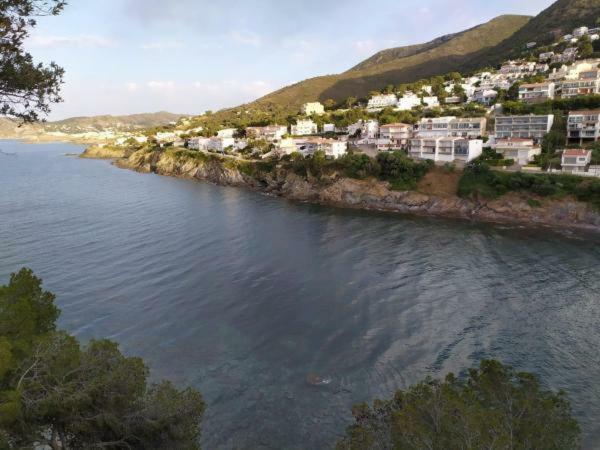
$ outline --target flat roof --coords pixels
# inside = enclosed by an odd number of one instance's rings
[[[568,149],[563,152],[563,156],[587,156],[591,154],[591,150],[577,149]]]

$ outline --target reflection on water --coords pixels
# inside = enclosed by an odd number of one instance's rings
[[[127,353],[144,356],[153,369],[153,375],[200,387],[209,405],[204,430],[205,448],[322,448],[335,441],[348,423],[351,404],[388,394],[427,375],[438,376],[470,367],[483,357],[493,357],[540,374],[550,387],[567,389],[584,427],[588,447],[600,438],[600,371],[599,240],[594,237],[449,221],[408,218],[396,215],[337,210],[288,202],[246,191],[118,170],[104,161],[81,160],[62,155],[75,149],[64,145],[29,146],[3,142],[2,150],[19,153],[14,157],[0,157],[0,282],[21,265],[31,266],[57,295],[63,312],[62,325],[82,338],[107,337],[119,341]]]

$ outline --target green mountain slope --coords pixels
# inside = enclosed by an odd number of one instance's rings
[[[529,16],[499,16],[489,22],[466,31],[437,39],[427,44],[400,48],[383,51],[361,63],[354,68],[342,74],[313,78],[282,89],[260,99],[252,106],[261,107],[277,107],[284,106],[291,109],[296,109],[304,102],[317,99],[323,101],[330,98],[340,102],[350,96],[366,96],[370,91],[379,89],[388,84],[399,84],[458,70],[468,64],[474,55],[480,55],[482,51],[492,48],[509,38],[529,21]]]

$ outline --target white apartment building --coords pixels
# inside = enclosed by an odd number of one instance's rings
[[[422,118],[414,127],[414,134],[420,138],[425,138],[446,137],[450,136],[450,123],[457,118],[453,116],[446,116],[448,117],[430,118]]]
[[[533,139],[511,138],[506,139],[501,139],[496,141],[492,148],[499,154],[503,155],[504,159],[512,159],[519,165],[523,166],[533,162],[535,156],[541,154],[541,147],[536,146]]]
[[[450,121],[449,126],[449,136],[455,137],[476,138],[480,138],[486,134],[487,119],[483,117],[481,118],[460,118]]]
[[[586,172],[588,166],[591,162],[592,150],[574,149],[568,149],[563,152],[562,157],[561,166],[562,164],[562,171],[568,173],[577,173]]]
[[[259,139],[264,139],[271,142],[276,141],[282,139],[286,135],[288,131],[287,126],[275,125],[268,125],[270,126],[258,127],[250,127],[246,128],[246,136],[250,138]]]
[[[466,163],[482,155],[483,145],[483,140],[471,140],[463,138],[453,137],[438,137],[436,138],[414,138],[410,140],[409,156],[414,159],[422,160],[426,159],[441,163],[452,162]]]
[[[524,116],[497,116],[495,126],[495,133],[496,139],[517,138],[526,138],[540,140],[549,133],[554,122],[554,115],[526,115]]]
[[[372,110],[380,110],[389,107],[394,107],[398,102],[398,97],[394,94],[384,94],[378,95],[372,97],[368,102],[367,109]]]
[[[397,150],[407,148],[409,140],[412,134],[412,126],[407,124],[399,123],[382,125],[379,130],[379,138],[377,144],[378,150],[382,151],[391,150]]]
[[[569,142],[578,142],[580,145],[587,141],[598,141],[600,138],[600,110],[585,110],[581,111],[573,111],[569,113],[567,125],[567,137]]]
[[[554,99],[555,97],[555,90],[556,86],[554,82],[544,82],[540,83],[523,84],[519,88],[519,100],[528,103],[538,103]]]
[[[592,71],[581,72],[578,79],[573,80],[569,79],[566,80],[561,83],[562,88],[562,92],[561,96],[564,98],[579,96],[591,95],[600,93],[600,70],[590,70]]]
[[[415,94],[411,92],[406,92],[398,101],[397,105],[396,110],[401,111],[409,111],[416,107],[420,106],[422,103],[420,97]]]
[[[325,113],[325,109],[323,105],[319,102],[311,102],[303,104],[301,109],[301,113],[306,116],[317,115],[322,115]]]
[[[298,120],[297,124],[291,126],[291,134],[295,136],[313,135],[318,133],[318,128],[316,123],[309,119],[303,120]]]

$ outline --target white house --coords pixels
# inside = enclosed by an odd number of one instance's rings
[[[396,110],[401,111],[407,111],[411,110],[416,107],[421,105],[421,100],[418,96],[411,92],[406,92],[398,101],[397,105]]]
[[[232,137],[211,137],[208,142],[208,150],[220,153],[224,153],[226,149],[235,147],[235,139]]]
[[[326,133],[335,133],[336,131],[336,129],[335,124],[324,124],[323,128],[323,132]]]
[[[348,145],[347,141],[342,141],[317,137],[312,137],[308,138],[295,140],[296,151],[305,156],[313,155],[317,151],[322,151],[325,153],[326,157],[336,159],[346,154]]]
[[[583,26],[581,27],[575,28],[573,32],[573,37],[578,38],[580,38],[588,34],[589,28],[585,26]]]
[[[383,109],[387,107],[392,107],[396,105],[398,101],[397,95],[393,94],[384,94],[378,95],[372,97],[368,102],[367,109],[372,110],[379,110]]]
[[[286,135],[288,130],[286,126],[276,125],[268,125],[270,126],[258,127],[246,127],[246,136],[249,138],[260,139],[264,139],[270,142],[277,141],[281,139]]]
[[[412,133],[412,126],[407,124],[399,123],[395,123],[391,124],[383,125],[379,127],[379,138],[377,142],[377,146],[379,151],[393,150],[397,150],[406,148]]]
[[[237,131],[235,128],[226,128],[228,129],[223,129],[218,131],[217,133],[217,137],[222,138],[232,138],[236,135]]]
[[[586,172],[587,167],[591,162],[592,150],[574,149],[568,149],[563,152],[561,166],[562,164],[562,171],[567,173],[571,173]]]
[[[188,140],[188,148],[194,150],[208,150],[210,138],[202,137],[193,137]]]
[[[279,155],[288,155],[293,153],[297,151],[297,147],[294,138],[284,138],[275,144],[275,152]]]
[[[466,163],[478,157],[482,154],[483,146],[483,141],[478,139],[472,140],[455,137],[439,137],[435,138],[414,138],[410,140],[409,156],[414,159],[420,160],[427,159],[442,163],[449,163],[453,162]]]
[[[177,138],[178,137],[176,133],[172,132],[157,132],[155,136],[155,138],[157,141],[162,143],[167,142],[174,142]]]
[[[534,156],[541,154],[541,148],[535,145],[533,139],[515,138],[510,138],[506,139],[500,139],[496,141],[492,147],[496,152],[502,155],[506,159],[512,159],[519,165],[523,166],[528,164],[534,160]]]
[[[310,102],[304,104],[301,109],[302,114],[307,116],[316,115],[322,115],[325,113],[325,109],[323,105],[319,102]]]
[[[551,59],[555,54],[555,53],[551,51],[549,52],[545,52],[540,54],[538,58],[539,58],[540,61],[547,61]]]
[[[555,98],[555,82],[543,82],[541,83],[532,83],[519,86],[519,100],[528,103],[537,103],[547,101]]]
[[[477,89],[473,97],[474,101],[482,104],[488,106],[492,105],[495,102],[498,95],[497,91],[489,89]]]
[[[433,108],[438,107],[441,105],[437,96],[424,96],[422,100],[425,105],[429,108]]]
[[[295,136],[313,135],[318,133],[318,128],[316,123],[309,119],[303,120],[298,120],[297,124],[291,126],[291,134]]]
[[[450,123],[457,118],[453,116],[446,116],[448,117],[430,118],[423,118],[415,125],[414,129],[416,137],[428,138],[435,137],[446,137],[450,135]]]
[[[565,80],[561,83],[562,91],[561,96],[564,98],[579,96],[591,95],[600,93],[600,71],[597,69],[580,73],[578,78],[574,80],[570,79]]]

